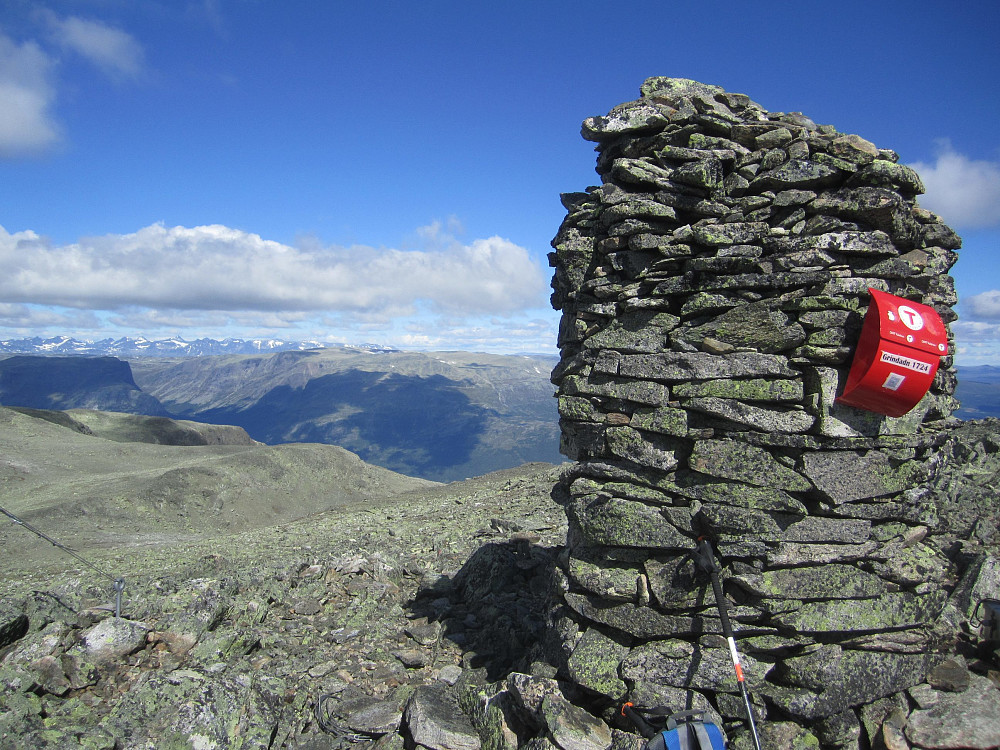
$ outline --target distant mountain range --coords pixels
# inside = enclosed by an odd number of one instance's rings
[[[155,340],[139,337],[106,338],[96,341],[82,341],[66,335],[48,338],[37,337],[0,341],[0,354],[35,354],[133,357],[140,356],[201,356],[231,354],[257,354],[292,350],[297,351],[343,346],[313,341],[287,341],[267,339],[255,339],[249,340],[234,338],[220,340],[205,338],[189,341],[179,337]],[[395,351],[390,347],[365,344],[351,347],[369,351]]]

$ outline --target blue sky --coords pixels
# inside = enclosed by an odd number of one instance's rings
[[[961,299],[958,363],[1000,365],[1000,61],[995,37],[1000,25],[1000,2],[861,2],[544,2],[350,2],[287,0],[5,0],[0,7],[0,339],[67,334],[90,340],[107,336],[257,337],[388,344],[412,348],[554,353],[558,315],[548,307],[548,246],[564,214],[558,195],[595,184],[593,145],[579,137],[580,121],[636,97],[642,80],[653,75],[688,77],[746,94],[771,111],[795,111],[895,150],[920,172],[928,189],[920,204],[941,214],[965,239],[954,274]]]

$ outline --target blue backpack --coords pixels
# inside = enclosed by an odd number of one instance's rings
[[[645,709],[628,703],[623,706],[622,713],[632,721],[647,740],[644,750],[725,750],[726,745],[720,729],[713,723],[705,721],[702,717],[704,712],[691,710],[673,713],[661,708]],[[662,728],[653,724],[663,724]]]

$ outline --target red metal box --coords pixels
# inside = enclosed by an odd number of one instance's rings
[[[871,300],[843,393],[836,400],[841,403],[897,418],[910,411],[928,391],[936,373],[941,357],[948,353],[947,330],[934,308],[870,288]]]

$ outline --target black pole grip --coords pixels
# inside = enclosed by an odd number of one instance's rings
[[[657,730],[637,711],[633,708],[631,703],[625,703],[622,707],[622,712],[635,726],[638,730],[641,736],[648,739],[654,736]]]

